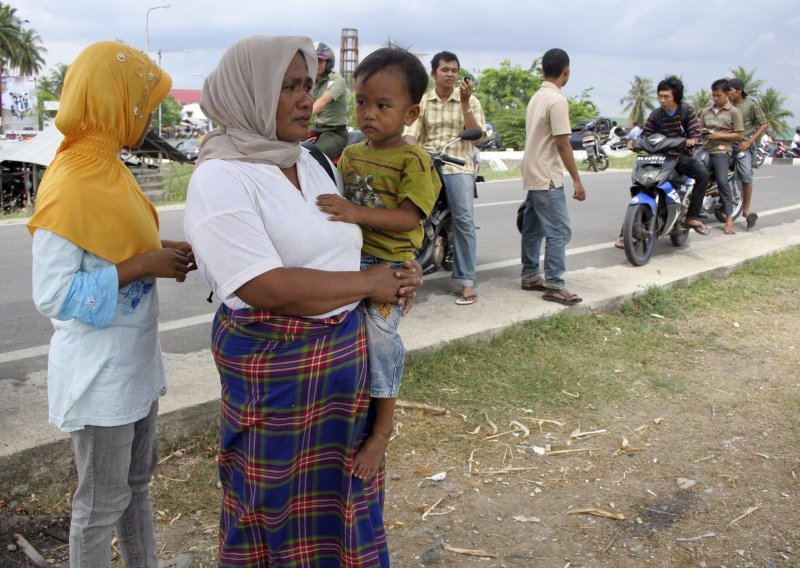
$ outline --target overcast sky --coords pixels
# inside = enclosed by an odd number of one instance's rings
[[[432,54],[445,49],[458,53],[462,66],[474,73],[507,59],[526,69],[535,58],[551,47],[564,48],[571,57],[572,78],[564,91],[571,97],[592,86],[592,97],[604,115],[623,116],[621,100],[635,75],[651,78],[655,83],[669,73],[682,75],[688,94],[709,86],[714,79],[730,76],[730,70],[740,64],[787,98],[786,107],[795,113],[789,125],[800,125],[800,6],[796,0],[773,0],[763,3],[728,0],[570,1],[502,0],[446,2],[439,0],[227,0],[172,0],[171,7],[149,12],[149,48],[154,59],[161,48],[162,66],[173,76],[175,88],[198,89],[226,47],[239,38],[255,34],[306,35],[338,48],[342,28],[357,28],[361,58],[390,39],[419,53],[427,67]],[[159,0],[144,3],[97,0],[12,0],[8,1],[41,37],[46,48],[47,67],[71,62],[82,48],[95,41],[116,38],[144,50],[147,9],[160,5]]]

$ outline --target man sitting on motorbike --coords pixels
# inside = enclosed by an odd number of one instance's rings
[[[796,133],[793,138],[791,144],[791,149],[800,149],[800,127],[796,127]]]
[[[690,105],[682,103],[684,87],[682,81],[673,75],[658,83],[657,90],[659,107],[651,112],[642,131],[641,137],[646,138],[655,133],[660,133],[667,137],[683,137],[687,139],[685,147],[678,160],[676,171],[695,180],[695,185],[692,191],[688,211],[683,224],[702,235],[709,235],[709,230],[701,221],[700,214],[709,178],[709,173],[701,161],[692,155],[693,146],[702,144],[700,122],[695,111]],[[628,141],[628,149],[633,150],[633,141]]]
[[[314,144],[324,152],[329,158],[333,159],[340,156],[348,141],[348,115],[346,83],[342,77],[333,71],[335,64],[335,56],[333,50],[323,42],[317,42],[315,47],[319,65],[313,93],[314,101],[312,111],[315,121],[312,132],[316,137]]]

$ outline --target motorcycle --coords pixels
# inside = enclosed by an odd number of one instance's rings
[[[686,138],[668,138],[661,134],[652,134],[647,138],[634,140],[634,150],[639,151],[632,173],[631,196],[623,224],[622,237],[626,256],[633,266],[642,266],[651,259],[657,237],[669,236],[672,244],[677,247],[683,246],[687,241],[690,228],[682,224],[688,209],[695,180],[679,174],[675,169],[680,155],[669,153],[683,150]],[[701,216],[713,215],[722,223],[726,219],[719,189],[713,179],[709,182],[703,202]],[[742,191],[741,184],[735,174],[733,157],[730,157],[727,175],[732,194],[733,208],[732,215],[735,219],[742,213]],[[710,169],[710,155],[702,148],[695,152],[695,157],[705,164],[706,169]]]
[[[602,171],[609,167],[608,157],[601,151],[601,140],[599,135],[592,131],[587,131],[582,137],[582,144],[587,156],[586,160],[594,172]]]
[[[422,243],[417,255],[417,262],[422,266],[424,276],[442,269],[452,270],[454,255],[454,240],[452,224],[452,217],[447,198],[444,179],[441,169],[443,165],[448,164],[465,167],[465,161],[447,155],[446,150],[452,145],[462,140],[476,141],[480,139],[483,134],[480,129],[469,129],[460,133],[458,137],[449,142],[440,150],[429,153],[442,182],[442,187],[432,210],[423,223],[424,234]]]
[[[796,158],[800,157],[800,147],[791,148],[786,146],[780,142],[776,142],[776,146],[775,150],[773,154],[773,158]]]
[[[752,164],[754,168],[758,168],[764,164],[765,160],[769,154],[767,150],[763,146],[759,145],[756,148]]]

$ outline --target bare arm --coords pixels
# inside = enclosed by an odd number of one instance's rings
[[[333,101],[333,97],[328,94],[324,94],[318,99],[313,103],[312,112],[312,116],[319,114],[319,113]]]
[[[360,272],[334,272],[300,268],[277,268],[262,274],[246,283],[236,291],[236,295],[250,306],[275,311],[286,315],[305,316],[324,313],[364,298],[370,298],[378,302],[395,303],[403,297],[412,297],[422,281],[417,272],[392,270],[388,265],[377,265]],[[404,272],[406,276],[399,278],[395,276]]]
[[[483,131],[484,129],[478,122],[470,105],[470,98],[473,92],[473,87],[472,82],[465,79],[461,81],[460,90],[460,101],[461,109],[466,129],[477,129]],[[479,145],[483,137],[470,143],[475,146]]]
[[[422,217],[422,213],[410,199],[404,199],[396,209],[388,209],[358,206],[336,194],[323,194],[317,198],[317,204],[322,212],[329,214],[328,220],[346,222],[394,232],[404,232],[414,230],[418,225],[419,221]]]
[[[742,131],[726,132],[713,131],[707,135],[707,138],[710,139],[732,141],[737,141],[742,139]]]
[[[768,128],[768,124],[766,122],[759,127],[751,138],[742,141],[739,147],[742,151],[747,149],[751,146],[765,133]]]
[[[166,278],[173,278],[179,282],[183,282],[188,272],[196,269],[188,255],[181,250],[174,248],[162,248],[137,255],[116,265],[118,276],[119,287],[121,288],[143,276]]]
[[[582,184],[575,162],[572,148],[569,141],[569,135],[565,134],[563,135],[555,136],[556,147],[563,163],[569,173],[574,185],[574,191],[573,198],[582,201],[586,199],[585,190]]]

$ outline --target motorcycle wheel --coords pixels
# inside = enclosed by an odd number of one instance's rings
[[[656,218],[649,206],[640,204],[628,206],[623,225],[623,237],[624,249],[627,259],[635,266],[642,266],[649,262],[653,252],[657,236],[656,229]]]
[[[598,157],[598,166],[600,171],[603,171],[609,168],[609,160],[606,156],[602,155]]]
[[[732,217],[735,221],[740,215],[743,207],[742,190],[741,183],[738,178],[734,176],[734,178],[729,180],[732,196]],[[725,223],[726,219],[724,212],[721,208],[714,210],[714,214],[718,222]]]
[[[752,164],[754,168],[758,168],[765,163],[765,154],[759,151],[757,151],[755,157]]]
[[[670,235],[670,240],[673,246],[680,247],[684,246],[688,239],[689,234],[688,230],[673,234]]]
[[[523,224],[524,216],[526,205],[526,201],[523,201],[518,208],[517,212],[516,221],[516,225],[518,230],[521,235],[523,231]]]
[[[591,154],[588,158],[591,169],[595,172],[598,172],[598,164],[597,157]]]

